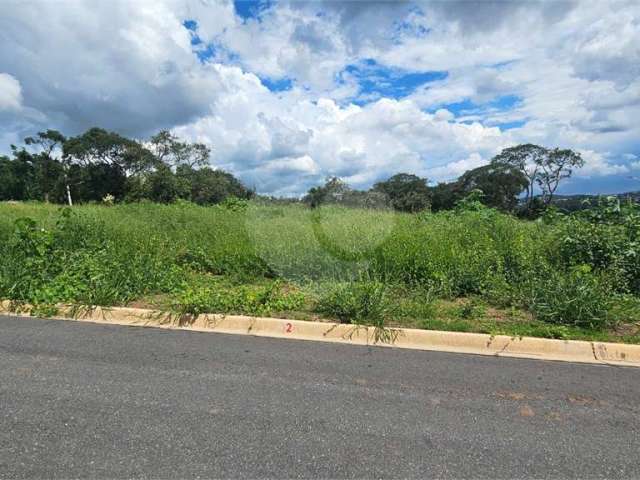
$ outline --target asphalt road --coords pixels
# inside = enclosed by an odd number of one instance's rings
[[[0,478],[240,478],[343,477],[498,478],[640,478],[640,369],[561,363],[356,346],[59,321],[0,317]]]

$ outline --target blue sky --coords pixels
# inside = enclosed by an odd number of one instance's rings
[[[339,75],[339,82],[344,82],[344,76],[355,79],[359,87],[358,91],[351,100],[354,104],[363,105],[384,98],[402,99],[408,96],[418,88],[436,80],[444,80],[449,72],[435,71],[409,71],[393,68],[378,64],[375,59],[366,58],[354,64],[347,65]]]
[[[429,178],[432,183],[451,180],[471,168],[485,164],[503,148],[523,142],[579,150],[587,164],[560,189],[567,193],[604,193],[640,189],[640,21],[640,5],[636,2],[499,2],[447,1],[395,2],[281,1],[115,0],[107,6],[86,0],[53,4],[45,0],[32,0],[4,5],[5,28],[0,33],[0,152],[9,152],[9,145],[44,128],[58,128],[72,135],[96,124],[142,139],[165,127],[186,138],[210,144],[213,165],[233,172],[262,193],[297,196],[330,175],[338,175],[360,189],[397,172],[412,172]]]
[[[260,14],[269,8],[274,3],[267,0],[235,0],[233,4],[236,15],[245,20],[255,19],[260,17]]]

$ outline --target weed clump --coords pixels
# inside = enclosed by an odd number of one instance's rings
[[[221,313],[259,315],[269,315],[276,312],[294,311],[302,307],[304,300],[303,294],[299,291],[285,290],[281,282],[275,281],[259,287],[240,286],[235,288],[218,286],[206,286],[188,287],[180,293],[172,304],[172,309],[181,315],[189,315],[193,317],[205,313]]]
[[[319,313],[337,319],[342,323],[370,324],[382,327],[385,321],[392,313],[391,302],[388,295],[387,288],[383,283],[372,281],[360,281],[339,283],[328,286],[320,297],[316,308]]]

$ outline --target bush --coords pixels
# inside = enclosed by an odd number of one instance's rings
[[[386,286],[382,283],[370,281],[359,281],[334,284],[327,287],[319,299],[316,309],[318,313],[339,319],[341,323],[367,323],[382,327],[391,312],[390,302],[388,298]]]
[[[223,200],[220,204],[225,209],[235,212],[245,212],[249,205],[248,201],[234,196],[229,196]]]
[[[220,285],[188,287],[183,291],[173,303],[173,309],[182,315],[190,315],[195,316],[205,313],[230,313],[256,315],[268,315],[274,312],[280,312],[299,309],[304,304],[304,295],[299,291],[285,290],[280,282],[275,281],[259,288],[243,286],[234,288],[224,287]]]
[[[53,304],[59,302],[73,302],[94,305],[110,305],[123,303],[150,292],[169,291],[180,281],[181,269],[175,264],[167,263],[164,250],[156,239],[152,237],[142,241],[135,241],[131,238],[123,239],[114,238],[113,233],[107,234],[105,223],[72,213],[70,209],[65,209],[51,228],[40,227],[35,220],[28,218],[16,219],[14,230],[0,252],[3,258],[0,268],[0,296],[21,302],[36,304]]]
[[[559,227],[557,236],[553,244],[557,248],[552,252],[559,267],[572,267],[586,264],[592,267],[594,271],[606,273],[613,282],[614,288],[621,293],[628,292],[640,294],[640,212],[637,207],[622,208],[617,204],[606,202],[598,208],[581,212],[563,220]]]
[[[549,323],[598,329],[610,326],[616,320],[610,315],[615,299],[611,290],[601,278],[591,272],[591,268],[587,264],[573,269],[566,273],[552,270],[538,276],[530,282],[524,303],[536,318]]]

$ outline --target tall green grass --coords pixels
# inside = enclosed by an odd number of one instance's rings
[[[302,299],[288,300],[269,287],[262,293],[240,292],[231,300],[219,297],[215,288],[190,285],[192,275],[227,277],[240,284],[255,279],[270,279],[292,284],[330,286],[316,289],[319,312],[341,318],[376,321],[390,311],[383,303],[390,297],[383,289],[391,285],[429,293],[429,297],[446,298],[476,296],[496,305],[524,307],[544,322],[600,328],[637,315],[638,260],[615,253],[630,242],[621,226],[598,226],[611,251],[603,253],[596,239],[575,240],[590,225],[586,221],[528,222],[491,210],[412,214],[328,206],[314,211],[299,205],[268,206],[251,203],[202,207],[187,203],[164,205],[145,203],[109,206],[85,205],[67,209],[36,203],[0,203],[0,297],[42,305],[64,302],[109,305],[125,303],[149,294],[165,294],[193,305],[193,310],[222,307],[241,312],[243,302],[253,305],[248,311],[267,313],[278,306],[297,308]],[[575,241],[584,249],[568,248]]]

